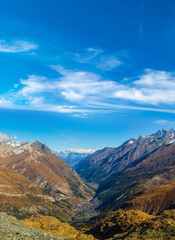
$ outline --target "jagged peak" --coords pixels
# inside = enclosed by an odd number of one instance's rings
[[[152,135],[157,136],[159,136],[157,137],[163,136],[168,132],[162,128],[163,129],[158,130],[155,134]]]
[[[130,140],[125,141],[122,145],[131,144],[132,144],[137,140],[133,138],[128,139]]]
[[[31,144],[32,149],[35,151],[37,151],[43,153],[50,151],[48,147],[44,144],[37,140],[36,142],[35,140],[35,142]]]
[[[173,134],[175,131],[172,127],[171,129],[167,131],[167,134]]]

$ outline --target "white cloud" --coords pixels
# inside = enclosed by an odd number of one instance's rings
[[[140,76],[138,80],[134,81],[134,84],[140,86],[148,86],[154,88],[156,88],[155,87],[159,89],[163,88],[167,89],[171,88],[175,88],[175,77],[174,73],[163,71],[159,71],[148,69],[146,69],[144,74]]]
[[[127,100],[142,104],[156,105],[161,104],[174,104],[175,102],[175,74],[170,72],[152,70],[150,69],[146,69],[144,74],[139,76],[138,79],[128,84],[121,84],[123,85],[121,90],[115,92],[114,96],[119,99]]]
[[[9,108],[13,105],[11,101],[7,99],[2,96],[0,98],[0,107],[5,107]]]
[[[71,101],[75,101],[75,102],[83,100],[83,103],[87,103],[89,100],[93,99],[106,98],[111,97],[111,96],[118,87],[118,84],[112,81],[107,80],[103,80],[101,76],[97,74],[86,71],[68,71],[64,69],[62,69],[59,65],[57,66],[51,66],[56,70],[62,75],[59,80],[60,80],[58,86],[60,92],[67,100]]]
[[[25,79],[21,79],[19,83],[15,87],[15,88],[0,96],[0,107],[45,111],[51,111],[63,113],[73,113],[76,117],[80,116],[85,117],[87,114],[99,112],[109,112],[118,111],[122,109],[130,109],[151,111],[175,113],[175,109],[171,107],[175,102],[175,77],[174,73],[167,72],[163,71],[147,70],[141,75],[134,79],[129,79],[129,81],[119,82],[103,79],[102,76],[92,72],[86,71],[75,71],[66,69],[59,65],[50,67],[56,70],[59,74],[58,78],[54,79],[48,79],[47,77],[32,75]]]
[[[107,101],[110,99],[114,101],[118,99],[127,102],[134,102],[138,104],[155,105],[163,104],[167,105],[175,103],[175,78],[174,73],[167,72],[163,71],[157,71],[148,69],[141,75],[135,80],[129,83],[121,83],[113,81],[108,80],[104,80],[100,75],[86,71],[72,71],[63,69],[59,66],[51,66],[56,70],[62,75],[59,80],[58,88],[63,96],[67,99],[71,101],[78,101],[83,100],[85,103],[94,100],[103,100]]]
[[[8,43],[4,40],[0,40],[0,52],[14,53],[21,52],[28,52],[37,48],[38,48],[38,45],[30,42],[24,41],[13,41],[12,43]]]

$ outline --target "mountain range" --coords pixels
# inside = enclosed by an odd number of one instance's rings
[[[78,163],[78,162],[82,160],[96,151],[97,150],[89,149],[66,149],[64,150],[53,150],[53,153],[57,156],[62,159],[68,164],[72,167]]]
[[[76,164],[73,169],[63,160],[57,156],[45,145],[38,141],[33,143],[25,142],[16,144],[14,140],[2,134],[0,140],[0,210],[13,215],[20,219],[31,218],[23,222],[34,224],[31,216],[40,214],[40,228],[43,229],[43,224],[47,226],[52,231],[48,222],[50,218],[45,218],[41,215],[53,216],[62,220],[66,220],[73,224],[87,234],[91,234],[97,239],[132,239],[139,238],[144,240],[146,235],[151,239],[155,237],[157,239],[173,239],[175,226],[175,130],[171,129],[168,131],[161,129],[152,135],[141,136],[137,139],[131,138],[118,147],[114,148],[108,147],[94,152],[90,155],[91,150],[87,151],[88,156]],[[74,156],[73,150],[61,152],[64,156],[68,157]],[[77,153],[82,154],[84,150],[77,150]],[[93,239],[93,236],[87,236],[87,239]],[[54,225],[59,223],[55,220]]]
[[[174,206],[174,195],[173,190],[175,179],[174,175],[175,171],[175,131],[171,128],[168,132],[162,129],[154,134],[145,136],[141,136],[137,139],[130,139],[117,148],[106,148],[98,151],[83,160],[74,167],[78,174],[86,181],[91,184],[99,184],[94,198],[91,202],[98,200],[99,204],[96,208],[96,210],[102,212],[107,210],[116,210],[119,208],[127,208],[132,207],[135,209],[140,209],[150,213],[159,213],[164,209],[169,208]],[[163,198],[164,203],[161,201],[157,202],[156,197],[158,194],[160,198]],[[165,184],[171,184],[164,188],[160,186]],[[144,196],[148,196],[147,201]],[[157,194],[150,194],[154,192]],[[84,213],[86,212],[84,208]]]
[[[0,133],[0,143],[6,144],[7,145],[13,148],[15,148],[20,146],[26,141],[19,143],[21,142],[17,142],[12,138],[6,135],[7,134]]]

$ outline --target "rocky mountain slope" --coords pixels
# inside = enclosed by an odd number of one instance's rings
[[[65,161],[68,165],[72,167],[77,164],[77,163],[90,155],[95,152],[95,150],[89,149],[67,149],[65,150],[53,150],[53,153],[57,156]]]
[[[125,209],[135,209],[155,215],[159,214],[165,209],[175,208],[175,182],[173,182],[173,183],[161,185],[157,187],[156,187],[146,190],[145,191],[134,198],[132,200],[125,203]]]
[[[6,166],[6,167],[15,171],[26,177],[36,184],[42,189],[54,197],[54,199],[58,201],[62,201],[62,203],[65,207],[69,208],[73,205],[80,203],[91,197],[91,195],[93,192],[81,179],[74,170],[63,161],[54,154],[52,153],[50,149],[40,142],[37,141],[32,144],[27,143],[9,153],[9,155],[5,157],[1,157],[0,161],[0,165]]]
[[[131,139],[116,149],[107,148],[93,154],[81,162],[75,167],[82,176],[83,172],[86,180],[92,183],[98,183],[99,185],[94,198],[86,205],[81,208],[79,207],[75,211],[77,219],[82,217],[84,213],[84,217],[90,216],[91,217],[95,216],[101,212],[111,209],[116,210],[120,208],[129,208],[138,209],[150,213],[159,214],[165,209],[170,208],[175,206],[174,200],[175,184],[175,131],[172,129],[168,131],[161,130],[154,134],[147,136],[143,136],[137,139],[138,140]],[[85,170],[81,167],[84,162],[87,174],[84,173]],[[92,210],[93,208],[92,214],[88,211],[90,204]]]
[[[127,166],[136,160],[150,153],[155,150],[161,146],[174,143],[175,141],[175,132],[172,128],[168,131],[161,129],[157,133],[150,135],[145,136],[141,136],[136,140],[131,138],[120,146],[116,148],[105,148],[96,152],[80,162],[74,168],[80,176],[88,182],[98,183],[99,184],[104,181],[113,177],[117,173],[124,170]]]
[[[24,176],[4,167],[0,167],[0,211],[6,211],[7,213],[15,215],[19,218],[23,218],[31,215],[37,212],[40,212],[46,214],[54,215],[58,217],[69,215],[62,208],[56,205],[53,197],[49,196],[42,191],[38,186]]]
[[[124,170],[117,173],[114,178],[111,179],[100,185],[97,191],[96,196],[102,203],[101,205],[102,209],[111,208],[115,208],[122,207],[125,202],[145,192],[145,195],[148,194],[147,190],[156,187],[158,187],[152,191],[152,202],[151,200],[152,207],[148,207],[148,204],[145,197],[145,206],[141,209],[147,212],[154,211],[157,213],[169,207],[173,206],[173,197],[174,199],[173,191],[175,179],[174,175],[175,171],[175,144],[171,144],[167,145],[164,145],[160,147],[144,157],[138,159],[127,166]],[[163,192],[163,188],[157,188],[166,184],[170,184],[169,188],[165,186],[166,191],[165,199],[164,208],[160,208],[161,201],[154,203],[153,199],[153,195],[154,191]],[[162,201],[162,197],[160,194],[160,198]],[[159,209],[159,211],[155,209]],[[151,192],[148,193],[151,194]]]
[[[102,166],[103,159],[104,159],[108,156],[113,152],[115,148],[110,148],[108,147],[101,150],[99,150],[92,154],[88,157],[81,161],[76,165],[75,164],[74,168],[79,175],[88,182],[98,183],[97,178],[97,177],[95,174],[95,172],[98,172],[99,175],[100,173],[99,169],[101,165]],[[103,175],[103,172],[102,173]]]
[[[12,151],[14,148],[6,144],[0,143],[0,157],[7,157],[8,156],[11,151],[12,153]]]

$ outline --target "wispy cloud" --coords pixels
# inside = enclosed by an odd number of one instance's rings
[[[86,63],[95,65],[97,68],[106,71],[110,71],[114,69],[122,64],[123,64],[122,60],[114,54],[107,54],[104,50],[100,49],[92,48],[87,48],[85,52],[81,54],[79,53],[77,53],[75,54],[76,60],[77,61],[80,63]]]
[[[74,71],[66,70],[58,66],[51,66],[61,74],[59,85],[60,93],[67,99],[71,101],[77,101],[84,99],[86,103],[86,101],[97,99],[105,100],[109,99],[114,100],[120,99],[126,102],[134,102],[140,104],[154,105],[156,106],[160,104],[175,104],[175,77],[174,73],[169,72],[146,69],[143,74],[133,79],[133,81],[128,83],[122,83],[103,79],[100,75],[86,71]]]
[[[61,95],[65,97],[67,100],[75,102],[79,102],[79,101],[83,100],[83,103],[87,103],[90,100],[105,98],[106,99],[114,93],[114,89],[118,89],[118,84],[112,81],[107,80],[103,80],[103,78],[99,75],[91,72],[85,71],[76,71],[66,70],[59,65],[57,66],[53,66],[51,67],[58,71],[57,72],[62,75],[59,79],[59,88]]]
[[[17,109],[23,109],[43,111],[53,111],[63,113],[70,113],[77,117],[81,116],[86,118],[87,114],[102,112],[111,112],[130,109],[139,110],[175,113],[175,109],[171,107],[175,102],[175,73],[146,69],[142,74],[137,77],[129,79],[129,81],[120,82],[104,79],[101,75],[87,71],[78,71],[67,69],[59,65],[53,65],[50,67],[58,72],[58,78],[52,79],[41,76],[32,75],[25,79],[21,79],[19,83],[15,85],[14,89],[0,96],[0,107],[3,107]]]
[[[23,52],[28,52],[37,48],[38,48],[38,45],[30,42],[24,41],[13,41],[12,43],[8,43],[4,40],[0,40],[0,52],[14,53]]]
[[[160,120],[156,120],[155,123],[159,125],[170,126],[175,126],[175,121],[164,120],[162,119]]]
[[[115,68],[121,65],[122,63],[123,62],[116,57],[114,56],[109,56],[107,57],[101,57],[99,61],[98,63],[97,61],[97,68],[99,68],[106,71],[110,71]]]
[[[91,63],[92,58],[93,59],[100,54],[104,52],[103,51],[102,49],[92,48],[87,48],[85,53],[84,54],[76,53],[75,54],[76,60],[81,63]]]

